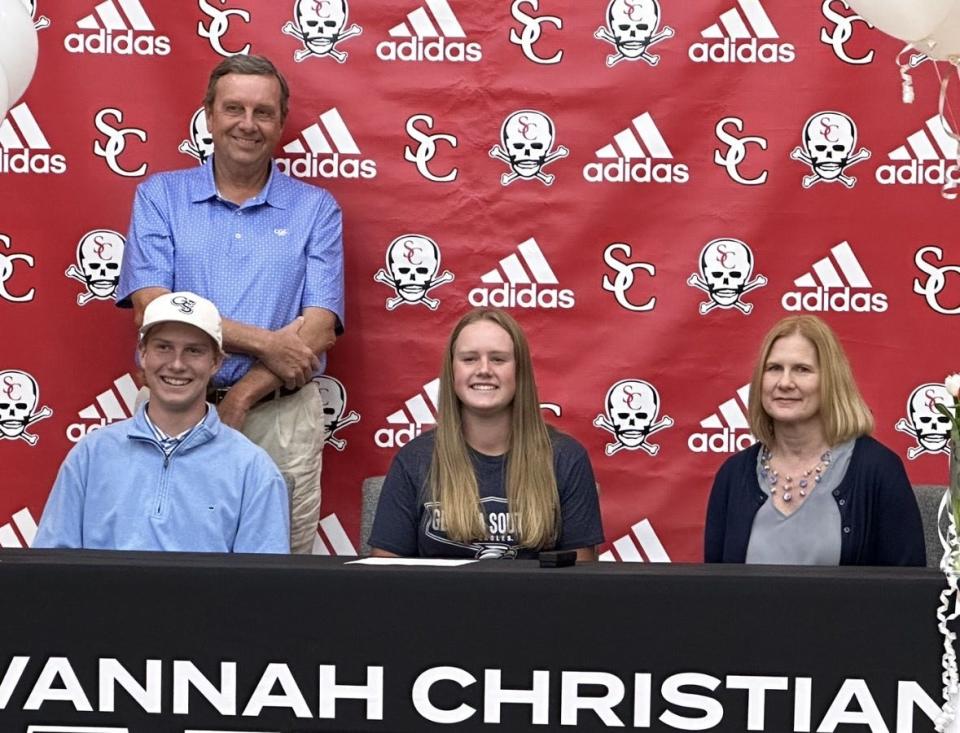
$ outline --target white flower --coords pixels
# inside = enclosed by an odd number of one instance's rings
[[[960,374],[956,373],[945,378],[945,386],[947,390],[955,399],[960,398]]]

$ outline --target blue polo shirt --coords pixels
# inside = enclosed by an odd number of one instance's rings
[[[239,206],[220,197],[216,189],[212,157],[203,166],[153,175],[137,187],[117,294],[117,306],[131,308],[130,294],[147,286],[194,292],[214,302],[224,317],[273,331],[293,321],[307,307],[323,307],[334,313],[342,325],[344,318],[342,220],[340,207],[329,192],[284,175],[272,164],[268,180],[259,194]],[[214,387],[230,386],[242,377],[256,361],[251,355],[231,354],[213,380]],[[323,373],[326,361],[323,355],[317,374]]]

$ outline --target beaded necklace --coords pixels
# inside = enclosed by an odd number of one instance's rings
[[[793,484],[793,477],[787,475],[782,477],[782,485],[780,481],[781,477],[778,471],[771,466],[772,452],[764,445],[761,454],[761,476],[769,484],[771,494],[776,495],[778,490],[782,490],[781,498],[785,502],[790,502],[794,497],[795,489],[802,498],[819,483],[831,462],[832,455],[829,449],[820,456],[818,463],[803,473],[798,481],[796,489]]]

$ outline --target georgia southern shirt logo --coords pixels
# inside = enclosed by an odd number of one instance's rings
[[[294,7],[294,21],[285,23],[281,29],[283,33],[295,37],[303,44],[303,48],[294,52],[294,61],[301,62],[312,57],[330,57],[339,63],[345,63],[349,53],[337,49],[337,44],[363,33],[362,28],[354,23],[345,28],[350,10],[346,0],[296,0]]]
[[[527,6],[534,12],[539,12],[539,0],[513,0],[511,7],[511,15],[518,22],[522,24],[522,30],[518,31],[515,27],[510,29],[509,38],[510,42],[520,47],[525,57],[532,62],[543,65],[550,65],[560,63],[564,53],[562,49],[555,52],[552,56],[544,57],[538,55],[534,47],[541,38],[544,24],[553,25],[557,30],[562,30],[563,22],[560,17],[552,15],[530,16],[522,7]]]
[[[147,142],[148,136],[145,130],[135,127],[125,127],[121,128],[114,126],[122,124],[124,116],[122,111],[115,108],[107,107],[98,111],[94,119],[94,126],[107,138],[103,140],[94,140],[93,151],[96,155],[104,159],[109,169],[117,175],[125,177],[141,177],[148,171],[148,164],[144,162],[132,169],[124,168],[119,159],[121,154],[125,151],[127,143],[127,137],[132,136],[143,142]],[[114,124],[108,123],[108,116],[114,120]]]
[[[27,267],[33,268],[35,263],[33,255],[24,253],[4,253],[4,249],[10,250],[12,246],[11,238],[5,234],[0,233],[0,269],[0,298],[10,302],[28,302],[33,300],[35,295],[35,288],[30,288],[21,294],[11,293],[8,289],[7,283],[12,279],[15,273],[15,262],[24,262]]]
[[[444,174],[436,174],[432,172],[428,164],[437,156],[437,141],[443,141],[453,148],[457,148],[458,140],[453,134],[439,133],[427,134],[434,127],[434,117],[423,113],[413,115],[406,121],[406,131],[409,136],[419,143],[415,151],[411,146],[406,146],[404,150],[404,159],[414,164],[422,177],[435,182],[447,182],[456,180],[458,173],[458,169],[454,167]],[[426,131],[417,128],[417,123],[423,123]]]
[[[416,234],[405,234],[393,240],[388,247],[386,254],[386,270],[381,269],[373,276],[374,281],[387,285],[395,291],[396,297],[386,299],[386,309],[392,311],[404,304],[411,305],[421,304],[433,311],[439,307],[440,301],[428,296],[429,291],[443,284],[451,282],[456,278],[448,269],[440,275],[441,251],[436,242],[427,236]]]
[[[95,229],[85,234],[76,245],[76,264],[71,264],[65,271],[66,277],[79,281],[85,286],[86,292],[77,295],[77,305],[84,306],[92,300],[114,300],[119,278],[119,274],[125,243],[124,237],[115,231],[107,229]]]
[[[197,30],[198,37],[207,39],[212,49],[218,54],[225,57],[250,53],[251,47],[249,42],[234,52],[224,47],[222,39],[229,32],[231,18],[236,17],[246,24],[250,24],[251,16],[248,10],[241,8],[229,8],[223,9],[212,4],[207,0],[198,0],[200,10],[211,18],[206,26],[202,20],[198,23]],[[226,0],[219,0],[221,4]]]
[[[47,406],[37,409],[40,399],[39,385],[31,374],[18,370],[0,371],[0,440],[21,440],[34,447],[37,443],[40,437],[27,431],[36,422],[53,416],[53,410]]]

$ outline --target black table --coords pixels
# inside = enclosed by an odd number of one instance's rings
[[[542,570],[534,562],[487,562],[458,568],[378,567],[345,564],[342,558],[0,550],[0,732],[5,733],[178,733],[182,731],[418,731],[636,730],[799,731],[928,731],[940,699],[942,641],[934,619],[944,581],[938,571],[923,569],[826,569],[687,565],[603,564]]]

